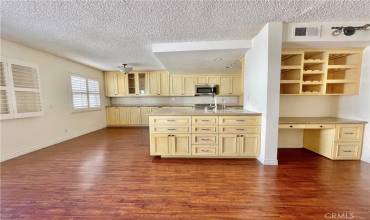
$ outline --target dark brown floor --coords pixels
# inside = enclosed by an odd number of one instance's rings
[[[274,218],[289,219],[336,219],[332,216],[346,216],[350,219],[370,219],[370,165],[359,161],[331,161],[305,150],[279,150],[279,167],[260,165],[256,160],[188,159],[154,159],[149,156],[148,130],[144,128],[115,129],[111,128],[98,131],[6,162],[1,164],[1,219],[157,219],[270,219]]]

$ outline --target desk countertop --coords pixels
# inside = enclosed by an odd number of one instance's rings
[[[366,121],[354,120],[341,118],[331,117],[280,117],[279,122],[281,124],[363,124],[367,123]]]

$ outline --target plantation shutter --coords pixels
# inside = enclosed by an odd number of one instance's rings
[[[10,115],[11,111],[10,104],[10,95],[9,88],[10,86],[7,79],[8,77],[5,64],[6,63],[1,60],[0,61],[0,101],[1,99],[0,106],[0,113],[2,118],[7,116]]]
[[[100,94],[99,81],[90,79],[88,79],[88,94],[89,108],[99,108],[101,104],[100,103]]]
[[[86,78],[81,77],[76,75],[71,75],[72,96],[73,102],[73,108],[77,110],[80,109],[84,109],[88,108],[88,97],[87,82]]]
[[[15,106],[16,114],[24,114],[25,117],[29,113],[41,113],[42,111],[41,106],[40,89],[38,75],[38,71],[36,67],[27,66],[15,63],[10,63],[11,76],[13,83],[13,88],[15,100]]]

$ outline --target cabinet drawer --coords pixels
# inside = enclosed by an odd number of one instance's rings
[[[153,117],[153,116],[149,118],[151,126],[152,125],[162,126],[179,125],[190,125],[191,123],[191,117],[189,116],[170,116],[172,117],[164,116],[157,116]]]
[[[339,141],[361,141],[362,137],[363,127],[362,125],[355,124],[357,125],[351,124],[347,124],[349,125],[337,125],[336,128],[336,139]]]
[[[260,127],[258,126],[220,126],[219,131],[223,133],[248,133],[259,134],[260,132]]]
[[[260,125],[261,120],[260,117],[261,116],[223,116],[219,117],[219,124],[222,125]]]
[[[306,124],[305,127],[307,129],[333,129],[335,128],[335,124]]]
[[[338,143],[336,144],[335,155],[335,159],[359,159],[360,157],[360,149],[361,147],[360,142],[351,143],[347,143],[346,142],[342,143]]]
[[[193,125],[192,128],[192,132],[195,133],[218,133],[218,126],[199,126]]]
[[[216,133],[215,135],[211,134],[192,134],[192,144],[201,144],[214,145],[218,144],[218,136]]]
[[[192,155],[207,156],[216,156],[218,155],[217,151],[217,147],[216,146],[200,145],[192,145]]]
[[[188,127],[172,127],[156,126],[151,126],[150,128],[152,133],[190,133],[190,128]]]
[[[281,124],[280,123],[279,128],[286,129],[303,129],[305,128],[305,124]]]
[[[195,125],[205,125],[214,124],[218,124],[218,117],[210,116],[193,116],[192,119],[192,124]]]

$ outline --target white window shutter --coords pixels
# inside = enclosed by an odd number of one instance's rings
[[[25,117],[32,116],[41,115],[42,111],[41,98],[39,80],[38,71],[38,67],[18,62],[9,62],[10,72],[11,70],[11,76],[13,87],[14,96],[15,110],[16,117]]]
[[[71,75],[71,81],[73,108],[77,110],[81,109],[85,109],[88,108],[88,99],[87,82],[86,78],[84,78],[80,76],[75,75]]]
[[[100,99],[100,90],[99,81],[90,79],[88,79],[88,91],[89,107],[92,108],[98,108],[101,106]]]
[[[1,59],[0,62],[0,101],[1,101],[0,105],[0,109],[1,119],[7,119],[13,117],[12,115],[13,111],[12,112],[11,98],[11,94],[9,78],[9,74],[7,70],[7,67],[6,62]]]

